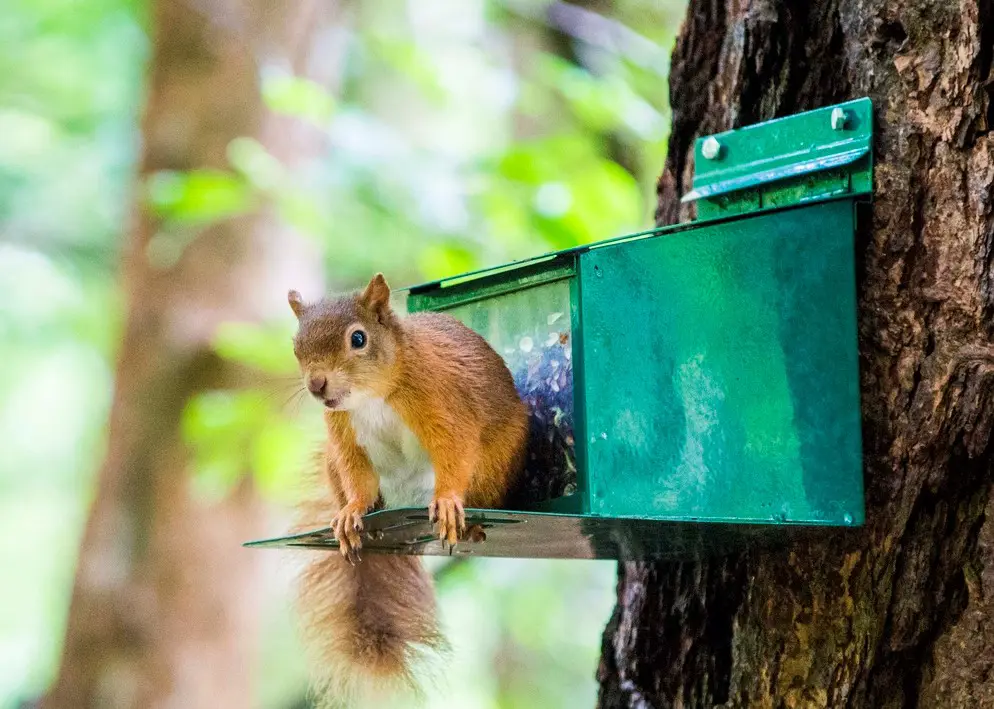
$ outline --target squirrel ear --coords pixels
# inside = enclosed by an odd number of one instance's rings
[[[360,297],[360,302],[366,307],[378,314],[389,307],[390,289],[382,273],[377,273],[371,280]]]
[[[304,307],[301,295],[297,290],[290,290],[288,293],[288,302],[296,317],[299,319],[303,313]]]

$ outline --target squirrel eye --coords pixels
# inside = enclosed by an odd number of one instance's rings
[[[361,330],[357,330],[351,334],[351,345],[353,349],[362,349],[366,345],[367,339],[366,333]]]

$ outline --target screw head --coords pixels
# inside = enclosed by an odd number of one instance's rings
[[[842,107],[835,107],[831,113],[831,126],[833,130],[839,131],[845,129],[849,118],[848,114]]]
[[[710,136],[705,139],[702,145],[702,155],[709,160],[714,160],[718,158],[721,152],[721,145],[714,136]]]

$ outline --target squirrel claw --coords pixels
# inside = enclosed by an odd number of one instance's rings
[[[361,532],[363,528],[362,517],[368,507],[356,502],[350,502],[343,507],[333,519],[331,525],[335,537],[339,543],[341,552],[354,566],[357,561],[361,561],[359,554],[362,544]]]
[[[340,540],[340,551],[343,557],[353,566],[362,561],[360,554],[360,548],[345,540]]]
[[[433,523],[437,522],[439,539],[448,544],[450,551],[455,547],[461,533],[465,532],[466,527],[465,514],[461,500],[454,493],[436,497],[429,506],[429,520]]]

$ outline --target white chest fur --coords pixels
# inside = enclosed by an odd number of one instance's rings
[[[394,409],[381,398],[367,397],[355,397],[347,405],[358,442],[365,450],[379,478],[380,491],[388,507],[418,506],[425,507],[430,503],[434,490],[434,472],[429,456],[414,433],[404,423]]]

